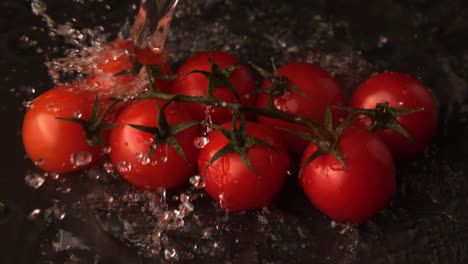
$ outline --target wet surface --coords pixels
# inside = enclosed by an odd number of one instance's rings
[[[0,5],[0,115],[3,125],[0,132],[4,142],[0,158],[2,170],[0,181],[0,263],[364,263],[468,263],[468,176],[467,149],[468,115],[467,99],[468,61],[468,6],[462,1],[273,1],[223,0],[181,1],[176,11],[167,47],[176,65],[196,52],[208,50],[223,50],[265,67],[269,66],[270,57],[274,57],[278,65],[296,61],[312,62],[325,68],[333,74],[348,94],[373,72],[387,70],[407,72],[432,88],[439,105],[440,125],[432,146],[414,161],[398,165],[398,192],[389,205],[375,217],[358,226],[351,226],[335,223],[314,209],[291,176],[282,192],[269,208],[242,214],[227,213],[203,193],[201,180],[196,177],[183,189],[173,193],[140,191],[133,189],[118,176],[101,167],[86,172],[59,176],[40,172],[25,156],[21,142],[20,128],[26,102],[53,86],[45,62],[64,56],[67,50],[79,48],[106,38],[112,39],[131,25],[138,1],[67,1],[49,0],[44,2],[18,1],[3,1]],[[42,3],[46,3],[46,16],[35,16],[44,9]]]

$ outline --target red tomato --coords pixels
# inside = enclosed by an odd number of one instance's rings
[[[124,109],[117,119],[115,123],[123,125],[111,130],[109,145],[111,148],[111,159],[114,166],[128,181],[137,186],[148,188],[165,188],[169,189],[179,186],[185,182],[195,169],[198,150],[195,147],[193,141],[200,135],[200,128],[196,126],[191,127],[179,133],[175,136],[190,163],[189,165],[183,158],[171,145],[164,143],[159,145],[150,159],[147,159],[147,155],[153,143],[154,135],[136,129],[124,124],[132,124],[152,127],[156,127],[159,111],[155,103],[164,104],[163,100],[156,99],[152,100],[149,99],[135,102]],[[193,120],[189,113],[178,103],[172,103],[165,109],[168,125],[175,125]]]
[[[430,142],[435,132],[437,121],[437,111],[435,102],[432,96],[431,90],[417,80],[406,74],[390,72],[385,72],[372,77],[358,87],[353,96],[351,102],[352,107],[364,108],[371,109],[375,108],[377,103],[388,102],[390,107],[411,109],[424,108],[422,111],[407,115],[397,117],[399,124],[414,138],[415,144],[397,132],[389,128],[380,128],[376,132],[390,148],[395,158],[396,159],[405,160],[415,156],[419,153],[423,151]],[[366,119],[361,122],[368,127],[372,124],[370,119]]]
[[[112,91],[113,89],[121,87],[128,88],[125,92],[142,92],[143,87],[139,87],[136,75],[131,73],[114,76],[116,74],[124,70],[133,68],[132,57],[142,64],[159,64],[161,72],[167,75],[171,75],[172,73],[168,59],[163,55],[156,55],[148,46],[142,49],[134,48],[131,42],[125,40],[117,39],[108,46],[103,49],[100,53],[96,55],[96,64],[87,78],[87,83],[93,87],[96,87],[98,91]],[[171,82],[166,80],[155,79],[154,84],[157,90],[166,91]],[[132,91],[137,88],[141,90]],[[117,94],[111,94],[114,96]]]
[[[309,98],[292,91],[287,91],[281,95],[274,97],[274,104],[278,109],[291,114],[299,115],[303,115],[317,121],[322,122],[324,119],[327,106],[345,106],[345,101],[341,89],[332,76],[327,72],[319,67],[305,63],[290,63],[278,69],[279,74],[288,78],[289,82],[306,94]],[[280,135],[289,151],[295,155],[300,156],[307,145],[308,141],[297,135],[287,131],[274,129]],[[308,132],[313,131],[302,126],[283,121],[262,116],[257,116],[260,123],[271,128],[279,127]],[[267,94],[259,94],[258,99],[257,106],[262,107],[266,107],[269,97]],[[343,112],[336,109],[332,108],[332,112],[335,123],[340,118],[344,116]],[[266,88],[271,85],[270,81],[266,80],[261,88]]]
[[[65,173],[82,169],[100,157],[100,146],[91,147],[87,142],[81,125],[67,121],[56,119],[56,117],[73,118],[89,119],[92,109],[94,97],[88,92],[77,93],[75,87],[62,87],[49,90],[35,99],[26,114],[23,123],[22,134],[24,147],[30,158],[42,169],[49,172]]]
[[[219,202],[223,208],[234,211],[241,211],[259,208],[269,205],[271,201],[280,190],[284,182],[290,161],[288,154],[282,144],[273,132],[257,123],[247,122],[247,136],[258,138],[265,141],[273,146],[277,151],[271,149],[260,145],[254,145],[247,150],[247,156],[253,167],[260,177],[254,174],[242,161],[237,153],[228,153],[217,160],[209,166],[204,175],[207,191],[211,197]],[[217,152],[228,144],[228,140],[220,131],[216,130],[208,134],[209,142],[200,152],[198,159],[199,172],[202,174],[206,166],[214,155]],[[229,122],[221,125],[227,129],[230,129],[231,123]]]
[[[338,147],[348,168],[347,171],[337,159],[330,154],[321,155],[304,168],[300,176],[300,182],[309,199],[320,211],[334,219],[343,222],[362,222],[382,209],[394,193],[396,188],[395,177],[395,168],[392,156],[389,150],[379,137],[366,129],[358,127],[350,127],[345,130],[340,137]],[[318,149],[312,142],[306,149],[302,158],[302,164]]]
[[[208,60],[210,58],[222,69],[234,63],[240,62],[238,58],[223,52],[212,51],[200,53],[186,60],[178,70],[177,73],[178,78],[173,81],[173,85],[170,92],[174,94],[180,94],[192,96],[202,96],[206,94],[208,90],[208,79],[203,75],[199,73],[195,73],[185,76],[186,74],[195,70],[210,71],[212,66]],[[244,65],[239,65],[230,75],[229,80],[235,88],[243,104],[251,105],[255,104],[256,97],[252,96],[244,97],[249,93],[253,91],[255,87],[255,82],[248,68]],[[206,105],[187,103],[188,107],[193,114],[196,120],[205,120],[209,116],[214,124],[220,124],[229,121],[232,117],[232,113],[228,110],[218,107],[209,107],[208,110]],[[236,102],[235,97],[232,92],[228,87],[218,87],[213,95],[227,102]]]

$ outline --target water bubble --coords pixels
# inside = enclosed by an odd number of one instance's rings
[[[199,175],[195,175],[191,177],[190,178],[190,182],[195,188],[200,189],[205,187],[205,182],[203,177]]]
[[[37,173],[34,173],[26,175],[25,180],[28,185],[33,188],[36,189],[40,188],[44,183],[45,182],[45,178],[41,175]]]
[[[79,152],[71,154],[70,158],[70,162],[76,167],[83,166],[87,165],[91,163],[93,159],[93,155],[91,153],[87,152]]]
[[[131,163],[129,162],[122,162],[118,164],[117,168],[120,173],[126,173],[131,171],[132,167]]]
[[[205,147],[209,142],[209,138],[207,137],[199,137],[194,140],[194,145],[197,149],[201,149]]]
[[[77,110],[76,109],[73,113],[73,117],[79,119],[83,116],[82,115],[81,111]]]
[[[29,221],[33,221],[37,219],[37,217],[41,214],[41,210],[39,209],[34,209],[27,217],[27,218]]]
[[[177,258],[178,257],[177,255],[177,251],[173,248],[166,248],[164,251],[164,256],[166,260],[172,260]]]

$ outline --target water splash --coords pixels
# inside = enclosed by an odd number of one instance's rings
[[[135,46],[140,47],[148,46],[158,53],[164,50],[165,41],[170,28],[170,25],[178,0],[141,0],[140,8],[132,29],[132,36]]]
[[[41,175],[37,173],[32,173],[25,176],[25,181],[28,185],[29,186],[35,189],[37,189],[41,187],[45,183],[46,179]]]

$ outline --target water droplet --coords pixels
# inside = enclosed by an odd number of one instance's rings
[[[50,173],[48,174],[51,179],[55,180],[59,179],[60,175],[56,173]]]
[[[27,218],[29,221],[33,221],[37,219],[37,217],[41,214],[41,210],[39,209],[34,209],[27,217]]]
[[[39,166],[43,164],[44,162],[45,161],[41,158],[38,159],[33,163],[37,166]]]
[[[83,166],[87,165],[91,163],[93,159],[93,155],[91,153],[87,152],[79,152],[71,154],[70,158],[70,162],[76,167]]]
[[[103,153],[109,154],[111,151],[111,147],[110,146],[106,146],[102,148]]]
[[[69,187],[59,187],[55,190],[58,192],[63,193],[61,194],[66,194],[71,192],[71,188]]]
[[[53,214],[55,219],[61,221],[59,220],[63,220],[66,216],[66,214],[63,208],[61,207],[55,207],[53,211]]]
[[[166,260],[176,259],[177,257],[177,251],[173,248],[166,248],[164,251],[164,256]]]
[[[117,168],[120,173],[126,173],[131,171],[132,167],[130,162],[122,162],[118,164]]]
[[[151,158],[146,155],[140,152],[139,152],[137,153],[136,154],[136,158],[142,165],[146,165],[150,164]]]
[[[380,35],[377,42],[377,46],[380,48],[384,47],[388,42],[389,41],[388,37],[384,36],[385,35]]]
[[[0,203],[0,217],[6,214],[7,210],[7,206],[1,202]]]
[[[190,182],[195,188],[200,189],[205,187],[205,182],[203,177],[199,175],[195,175],[190,178]]]
[[[194,145],[197,149],[201,149],[205,147],[209,142],[209,138],[207,137],[199,137],[194,140]]]
[[[168,157],[167,156],[163,156],[162,158],[161,156],[161,160],[164,164],[165,163],[168,161]]]
[[[26,175],[25,180],[28,185],[33,188],[36,189],[40,188],[44,183],[45,182],[45,178],[41,175],[37,173],[34,173]]]
[[[403,101],[399,101],[398,104],[398,106],[403,106],[404,104],[404,102]]]
[[[73,113],[73,117],[76,118],[80,119],[82,117],[82,113],[78,110],[75,110]]]
[[[153,143],[154,141],[154,139],[153,138],[149,138],[145,140],[144,143],[145,144],[147,144],[148,145]]]
[[[113,172],[113,167],[112,163],[108,162],[107,162],[103,164],[103,167],[106,172],[109,173]]]
[[[22,105],[24,106],[22,107],[29,108],[32,106],[32,101],[23,101]]]
[[[226,209],[227,205],[227,201],[226,201],[224,193],[222,193],[218,196],[219,200],[219,204],[221,208]]]

